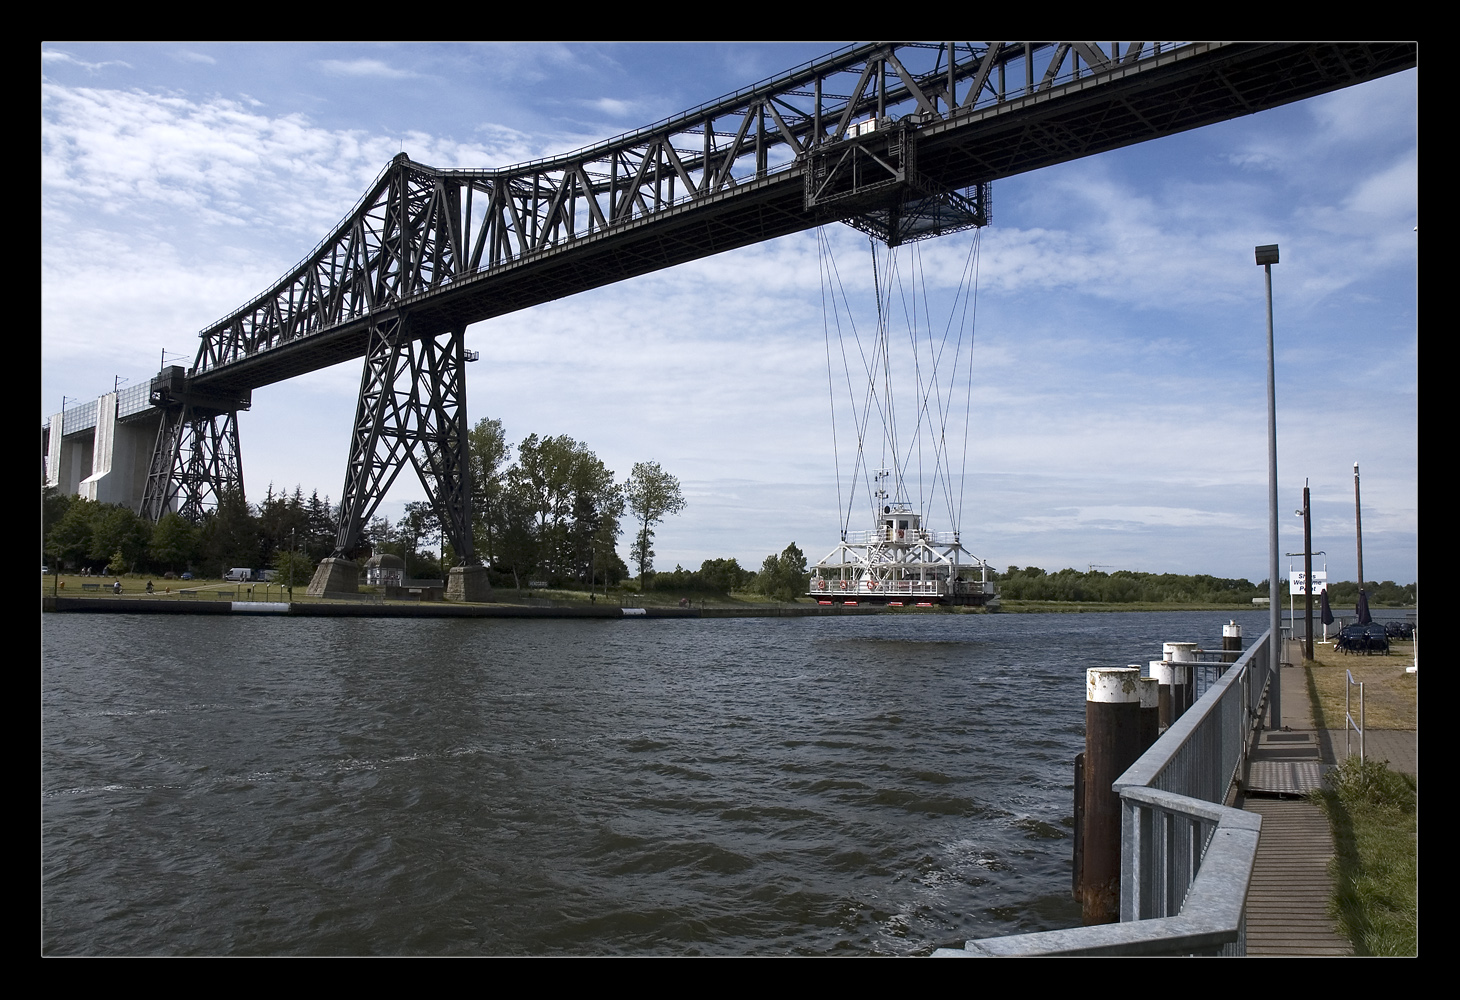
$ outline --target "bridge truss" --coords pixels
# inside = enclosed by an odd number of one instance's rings
[[[153,516],[175,505],[195,517],[224,489],[243,487],[234,408],[213,413],[185,404],[189,395],[242,398],[252,389],[363,355],[365,363],[341,510],[337,552],[349,553],[400,468],[411,461],[439,509],[458,560],[472,562],[465,450],[465,326],[577,292],[834,221],[845,221],[893,245],[989,221],[991,180],[1269,108],[1409,68],[1417,62],[1414,44],[1004,43],[944,42],[855,45],[662,122],[575,152],[502,169],[438,169],[398,154],[335,230],[273,287],[205,330],[185,390],[160,397],[165,410],[143,508]]]

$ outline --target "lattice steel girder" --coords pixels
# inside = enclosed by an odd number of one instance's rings
[[[435,169],[397,155],[342,224],[277,285],[203,332],[194,372],[200,383],[254,388],[363,354],[379,314],[405,309],[417,331],[453,328],[625,278],[809,228],[828,220],[824,208],[807,208],[803,176],[812,158],[863,134],[866,121],[893,122],[913,133],[920,190],[960,191],[1020,172],[1269,108],[1412,67],[1417,59],[1413,43],[950,43],[880,43],[850,47],[682,115],[573,153],[496,170]],[[851,200],[843,217],[869,211]],[[898,185],[889,185],[889,204],[903,197]]]
[[[362,373],[361,387],[340,509],[335,556],[346,556],[356,548],[364,529],[407,460],[413,465],[441,520],[461,566],[476,564],[470,518],[470,482],[468,474],[464,328],[416,339],[399,315],[382,319],[372,331]]]
[[[154,523],[169,511],[175,511],[196,524],[210,511],[215,510],[225,492],[245,495],[236,412],[220,413],[210,407],[186,405],[171,406],[163,412],[144,490],[141,515]]]

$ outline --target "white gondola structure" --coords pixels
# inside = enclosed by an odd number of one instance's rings
[[[954,199],[912,198],[884,217],[871,215],[850,219],[851,225],[870,235],[876,331],[870,338],[858,334],[856,314],[867,315],[864,284],[845,284],[826,235],[821,238],[829,390],[832,398],[833,451],[836,447],[839,420],[843,423],[841,440],[855,439],[855,456],[847,476],[837,462],[841,543],[814,566],[809,578],[809,595],[824,604],[956,605],[998,608],[998,593],[986,561],[972,555],[961,543],[960,528],[973,384],[972,349],[973,304],[977,285],[978,229],[988,224],[986,186]],[[941,278],[957,274],[946,325],[932,323],[926,274],[918,251],[899,258],[898,246],[962,230],[975,230],[961,271],[947,269],[952,255],[940,253]],[[927,512],[933,505],[946,505],[951,531],[932,531]],[[872,516],[868,531],[849,530],[851,510],[860,505]],[[906,322],[906,337],[889,329],[894,319]],[[844,384],[847,399],[839,419],[837,398]],[[852,488],[845,507],[841,502],[843,482]],[[963,423],[961,456],[957,448],[958,424]]]
[[[998,607],[997,584],[990,579],[987,562],[972,555],[961,545],[958,532],[936,532],[923,528],[921,515],[907,502],[884,503],[877,526],[868,531],[847,532],[843,541],[814,567],[810,582],[810,595],[825,603],[878,603],[913,606],[956,605]]]

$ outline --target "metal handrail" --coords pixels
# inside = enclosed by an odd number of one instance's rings
[[[1181,911],[1175,915],[1109,924],[968,941],[963,949],[937,949],[932,957],[1133,956],[1227,953],[1234,942],[1241,943],[1244,903],[1260,834],[1261,816],[1202,802],[1158,789],[1129,789],[1122,798],[1174,815],[1182,815],[1210,824],[1213,830]]]
[[[1346,669],[1345,712],[1345,756],[1350,756],[1350,733],[1356,730],[1360,737],[1360,756],[1361,764],[1365,762],[1365,730],[1363,682],[1356,682],[1353,678],[1351,672]],[[1356,684],[1359,689],[1359,722],[1355,724],[1352,716],[1350,699],[1352,688]]]
[[[1260,722],[1270,682],[1269,631],[1250,648],[1113,785],[1122,802],[1121,916],[1120,923],[965,942],[965,949],[939,949],[934,957],[1068,955],[1245,954],[1245,922],[1243,913],[1261,826],[1261,817],[1223,804],[1245,760]]]

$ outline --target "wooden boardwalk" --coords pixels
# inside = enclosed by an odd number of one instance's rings
[[[1262,830],[1246,910],[1247,955],[1252,956],[1344,956],[1354,954],[1350,943],[1336,933],[1327,909],[1334,886],[1327,867],[1334,851],[1329,823],[1321,809],[1303,799],[1248,798],[1241,808],[1262,815]]]
[[[1296,665],[1281,668],[1283,723],[1294,732],[1267,733],[1253,752],[1239,807],[1262,816],[1262,827],[1246,909],[1247,955],[1252,956],[1352,956],[1351,942],[1338,934],[1327,908],[1335,886],[1328,867],[1335,851],[1330,825],[1321,808],[1299,797],[1320,784],[1323,771],[1334,763],[1332,734],[1313,730],[1300,649],[1291,641],[1283,659]],[[1284,797],[1273,797],[1262,793],[1282,793]]]

